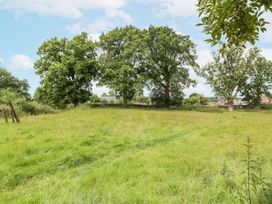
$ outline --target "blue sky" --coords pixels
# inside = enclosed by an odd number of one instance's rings
[[[123,26],[129,24],[135,25],[140,28],[144,28],[150,25],[167,25],[173,28],[178,32],[189,35],[197,46],[197,50],[199,57],[198,61],[202,65],[211,60],[211,47],[203,41],[208,37],[201,32],[201,28],[195,26],[199,21],[195,5],[196,1],[192,0],[0,0],[0,21],[1,29],[0,46],[0,58],[1,64],[19,78],[28,80],[31,86],[32,95],[39,84],[39,78],[35,73],[33,64],[38,57],[36,51],[42,42],[55,36],[71,38],[83,31],[88,32],[93,39],[97,40],[100,33],[108,31],[117,26]],[[263,55],[272,60],[272,25],[269,25],[268,32],[262,35],[258,44],[263,51]],[[210,87],[206,85],[204,80],[197,77],[192,72],[192,77],[198,81],[198,86],[194,88],[190,88],[185,91],[187,95],[193,92],[198,92],[208,96],[212,95]],[[95,93],[100,94],[108,90],[104,87],[100,88],[94,88]],[[267,20],[272,22],[272,15],[266,15]]]

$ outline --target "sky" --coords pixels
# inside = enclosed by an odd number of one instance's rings
[[[7,68],[14,75],[20,79],[27,79],[31,87],[30,91],[32,95],[39,84],[39,76],[36,75],[33,67],[34,63],[38,58],[36,54],[38,48],[44,41],[56,36],[59,38],[66,37],[70,39],[82,32],[88,32],[93,40],[98,40],[101,33],[109,31],[118,26],[133,25],[140,28],[145,28],[150,25],[161,26],[168,26],[182,34],[189,35],[192,41],[197,45],[198,63],[203,65],[212,60],[211,51],[215,49],[203,41],[209,37],[202,33],[202,28],[195,25],[200,22],[195,4],[198,0],[0,0],[0,23],[1,27],[0,44],[0,66]],[[262,49],[264,56],[272,60],[272,25],[269,25],[266,33],[262,34],[257,46]],[[191,77],[197,80],[198,84],[196,87],[191,87],[185,90],[186,95],[196,92],[208,96],[213,96],[211,88],[206,84],[204,79],[198,77],[191,71]],[[109,90],[105,87],[94,87],[93,91],[99,95]],[[272,15],[266,14],[266,20],[272,23]]]

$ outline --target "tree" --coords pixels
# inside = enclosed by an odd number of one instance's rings
[[[100,84],[108,86],[110,89],[114,90],[115,94],[118,98],[122,98],[124,105],[127,105],[129,100],[133,99],[134,96],[138,89],[142,89],[143,85],[143,80],[139,73],[139,68],[141,65],[142,58],[141,56],[143,51],[142,48],[142,31],[132,26],[127,26],[123,28],[116,28],[108,33],[100,35],[100,40],[99,45],[102,53],[100,57],[101,77]]]
[[[36,72],[41,78],[41,84],[36,94],[39,100],[54,107],[64,107],[69,104],[76,106],[80,103],[87,101],[91,95],[92,81],[96,78],[98,70],[97,68],[95,44],[89,39],[87,33],[83,33],[75,37],[70,41],[65,38],[60,39],[54,38],[43,43],[40,47],[37,54],[41,57],[36,61],[35,66]]]
[[[245,80],[245,75],[246,71],[245,60],[243,56],[243,48],[237,48],[233,47],[228,49],[220,55],[220,53],[214,55],[214,61],[209,63],[205,66],[196,71],[199,74],[206,79],[213,89],[216,95],[224,99],[228,102],[229,111],[233,111],[234,107],[234,100],[238,93],[239,89]]]
[[[157,27],[151,26],[145,31],[146,53],[145,51],[146,57],[144,67],[144,74],[146,78],[148,87],[151,92],[151,99],[158,104],[163,104],[166,106],[180,104],[183,97],[183,93],[182,90],[195,82],[189,78],[189,67],[197,67],[196,58],[197,58],[196,53],[195,46],[188,36],[185,36],[177,33],[172,29],[168,27]]]
[[[262,16],[265,11],[272,11],[272,0],[198,0],[198,8],[200,17],[202,22],[199,25],[203,26],[205,33],[211,36],[211,39],[206,40],[213,45],[219,44],[223,46],[223,48],[233,46],[244,46],[248,42],[254,44],[258,40],[260,32],[266,32],[266,24],[268,24]]]
[[[189,106],[193,106],[197,105],[198,106],[203,105],[207,105],[208,103],[208,99],[202,95],[200,94],[194,93],[190,95],[189,98],[185,99],[183,102],[183,104]]]
[[[0,104],[4,104],[7,105],[11,102],[17,104],[18,104],[26,100],[26,98],[14,90],[10,89],[11,88],[7,88],[5,89],[0,89]]]
[[[244,98],[249,104],[250,105],[257,108],[258,109],[260,108],[261,98],[263,95],[268,97],[272,97],[271,91],[272,87],[272,62],[267,60],[262,56],[261,57],[261,52],[259,49],[255,48],[249,51],[247,57],[246,56],[247,61],[246,63],[247,67],[245,84],[244,85],[241,90],[241,93]]]
[[[31,98],[29,93],[28,91],[30,86],[29,85],[27,81],[28,80],[20,80],[12,75],[12,74],[5,69],[0,67],[0,88],[1,90],[5,89],[6,90],[10,90],[7,92],[10,92],[15,93],[11,95],[15,95],[21,98],[29,99]]]

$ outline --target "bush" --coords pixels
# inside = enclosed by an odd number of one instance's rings
[[[94,94],[95,95],[92,95],[87,103],[91,104],[94,103],[101,103],[102,101],[98,96]]]
[[[133,101],[133,103],[141,104],[150,105],[151,103],[151,99],[149,97],[143,96],[140,96],[136,97]]]
[[[24,113],[32,115],[47,114],[54,113],[55,111],[54,109],[49,106],[40,104],[36,102],[35,102],[24,101],[19,104],[18,103],[18,108]]]
[[[191,94],[189,98],[188,98],[183,101],[183,105],[190,106],[194,106],[207,105],[208,103],[208,99],[206,98],[202,95],[195,93],[193,94]]]

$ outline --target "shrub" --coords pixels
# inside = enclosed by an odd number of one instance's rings
[[[89,103],[101,103],[102,101],[98,96],[94,94],[94,95],[91,96],[88,102]]]
[[[19,104],[18,103],[18,108],[24,113],[32,115],[47,114],[54,113],[55,111],[54,109],[49,106],[40,104],[36,102],[32,102],[24,101]]]
[[[152,100],[148,97],[144,96],[139,96],[135,98],[133,102],[139,104],[137,103],[141,104],[150,105],[151,101]]]
[[[208,103],[208,99],[204,97],[204,96],[200,94],[195,93],[193,94],[192,94],[188,97],[190,98],[188,98],[183,101],[183,105],[190,106],[194,106],[207,105]]]
[[[260,157],[255,157],[253,156],[251,139],[248,136],[247,143],[245,144],[247,151],[247,156],[245,160],[243,160],[245,169],[241,175],[243,179],[240,181],[235,180],[234,172],[228,168],[225,162],[221,171],[221,175],[223,176],[223,181],[225,189],[229,191],[232,195],[242,203],[272,203],[272,182],[271,178],[267,177],[264,166],[265,162],[264,158]]]

